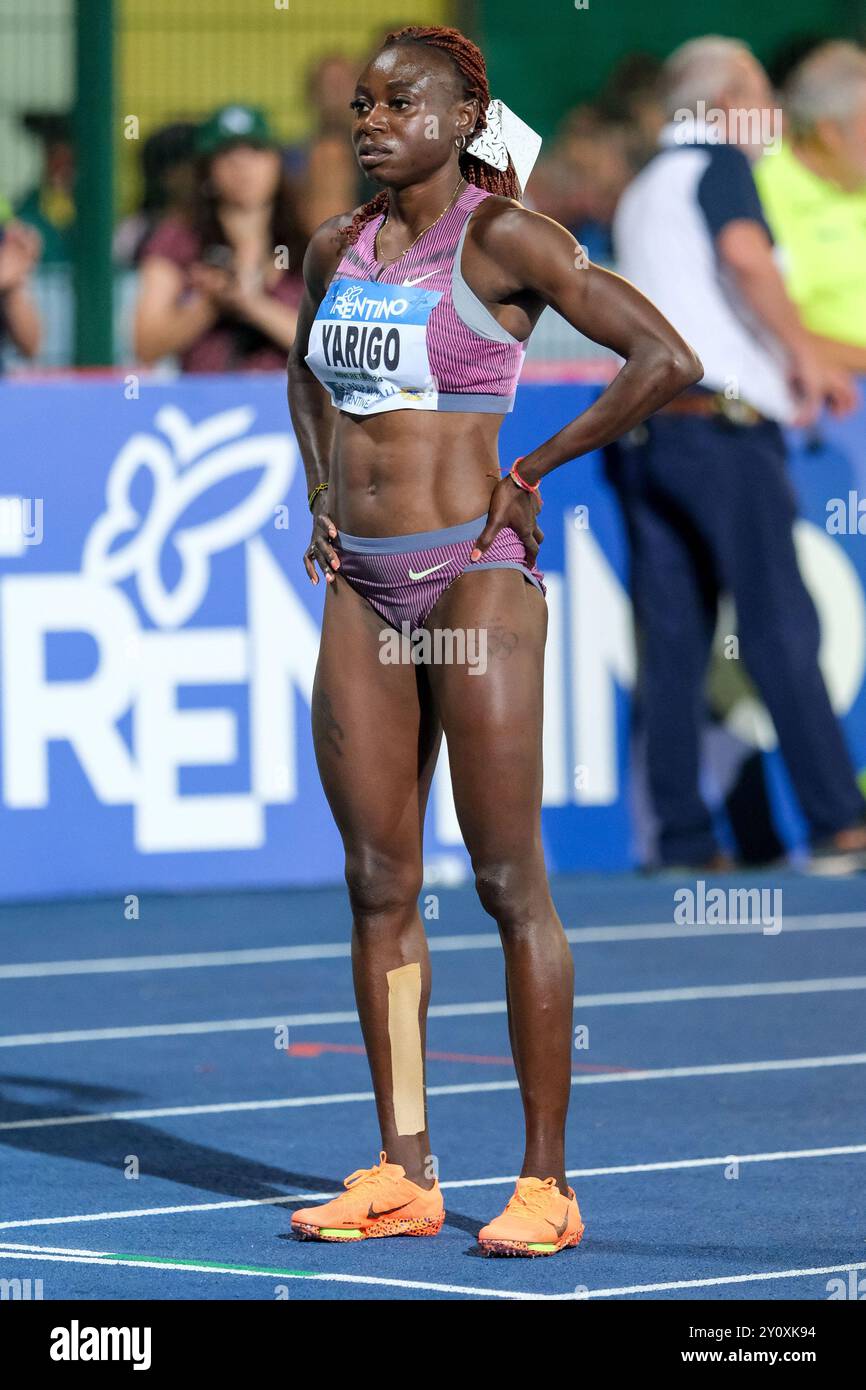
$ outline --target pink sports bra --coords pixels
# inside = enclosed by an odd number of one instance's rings
[[[306,363],[330,394],[334,406],[350,414],[367,415],[398,409],[506,413],[512,410],[526,346],[505,331],[463,278],[460,259],[472,211],[490,194],[469,184],[447,214],[395,262],[383,267],[374,258],[375,237],[384,220],[384,213],[365,225],[356,243],[346,249],[312,323]]]

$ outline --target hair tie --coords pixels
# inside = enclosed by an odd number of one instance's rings
[[[487,125],[466,147],[465,152],[501,171],[507,170],[510,156],[522,192],[525,188],[541,148],[543,138],[523,121],[501,100],[496,99],[491,101],[486,113]]]

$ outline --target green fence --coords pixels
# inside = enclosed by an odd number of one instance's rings
[[[662,57],[684,39],[710,29],[747,39],[766,63],[788,42],[801,35],[866,37],[866,0],[791,0],[783,7],[759,7],[751,0],[730,0],[716,11],[673,0],[545,0],[531,5],[521,0],[165,0],[0,0],[0,222],[16,208],[43,232],[44,256],[34,284],[46,334],[42,362],[51,366],[100,364],[129,359],[128,324],[134,285],[111,264],[112,233],[118,219],[135,207],[140,194],[140,150],[148,134],[169,120],[197,119],[223,101],[240,100],[264,106],[275,128],[288,142],[303,139],[309,124],[307,80],[311,66],[326,53],[342,53],[360,62],[387,29],[405,23],[456,23],[481,43],[488,58],[492,89],[549,138],[571,106],[595,94],[622,55],[639,49]]]

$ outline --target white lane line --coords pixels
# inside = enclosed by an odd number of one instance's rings
[[[210,952],[94,958],[70,960],[15,963],[0,965],[0,979],[13,979],[76,975],[120,973],[273,963],[350,956],[350,942],[287,947],[243,949]]]
[[[413,1289],[483,1298],[499,1298],[534,1301],[557,1300],[581,1301],[587,1299],[677,1290],[692,1289],[857,1272],[866,1269],[866,1262],[853,1262],[827,1266],[778,1270],[696,1279],[641,1284],[593,1290],[580,1285],[581,1292],[535,1293],[386,1278],[373,1276],[242,1267],[209,1262],[195,1263],[153,1258],[132,1258],[105,1252],[67,1250],[62,1247],[0,1246],[0,1258],[90,1265],[156,1269],[278,1279],[300,1279]]]
[[[146,1269],[154,1269],[266,1278],[273,1280],[299,1280],[381,1286],[484,1298],[500,1298],[524,1301],[546,1300],[552,1295],[458,1285],[331,1272],[327,1273],[231,1266],[214,1262],[193,1263],[154,1258],[130,1258],[108,1252],[66,1251],[61,1248],[19,1247],[0,1247],[0,1258],[11,1259]]]
[[[122,973],[193,968],[224,967],[350,957],[350,942],[343,941],[330,943],[313,943],[294,946],[187,953],[144,955],[0,964],[0,980],[73,975]],[[760,924],[746,923],[720,926],[686,925],[661,922],[568,928],[565,933],[570,943],[578,945],[637,941],[763,934]],[[866,928],[866,912],[787,916],[781,933]],[[485,933],[427,937],[429,950],[441,952],[501,949],[499,933]]]
[[[709,1167],[726,1166],[735,1160],[738,1164],[776,1162],[866,1154],[866,1143],[855,1145],[845,1145],[787,1151],[774,1151],[743,1155],[737,1154],[693,1159],[673,1160],[647,1163],[568,1170],[566,1176],[581,1178]],[[483,1179],[475,1181],[486,1184],[491,1180]],[[473,1181],[462,1185],[476,1185]],[[450,1185],[443,1182],[442,1187]]]
[[[162,1024],[18,1034],[0,1036],[0,1047],[34,1046],[263,1030],[279,1028],[323,1026],[358,1022],[356,1010],[334,1011]],[[740,983],[727,985],[703,985],[660,989],[575,995],[573,1002],[575,1008],[634,1006],[716,1000],[801,995],[816,993],[859,991],[866,989],[866,975],[796,980]],[[431,1005],[427,1013],[430,1018],[470,1017],[506,1013],[505,1000]]]
[[[373,1091],[363,1091],[196,1105],[145,1108],[25,1119],[0,1123],[0,1132],[130,1120],[135,1121],[183,1116],[267,1111],[325,1105],[370,1102],[376,1100]],[[737,1063],[725,1063],[576,1075],[571,1078],[571,1086],[658,1081],[662,1080],[814,1069],[839,1066],[857,1066],[866,1064],[866,1052],[822,1057],[760,1060]],[[512,1080],[427,1086],[427,1097],[482,1094],[518,1090],[518,1081]]]
[[[581,1297],[596,1298],[685,1289],[695,1289],[716,1286],[836,1274],[866,1269],[866,1262],[857,1262],[823,1267],[801,1268],[688,1280],[665,1282],[591,1290]]]
[[[566,1170],[566,1176],[571,1179],[695,1169],[707,1167],[725,1167],[735,1160],[739,1164],[789,1161],[866,1154],[866,1144],[860,1144],[785,1151],[775,1151],[744,1155],[740,1154]],[[288,1205],[296,1203],[329,1200],[340,1194],[338,1189],[326,1191],[310,1191],[275,1197],[255,1199],[237,1199],[224,1201],[71,1215],[0,1222],[0,1230],[56,1225],[229,1210],[269,1205]],[[440,1183],[441,1189],[460,1190],[496,1186],[514,1186],[518,1175],[512,1175],[462,1180],[447,1180]]]

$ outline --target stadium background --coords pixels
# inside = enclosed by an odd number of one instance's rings
[[[338,51],[361,59],[384,30],[406,22],[458,23],[483,45],[494,91],[550,139],[569,108],[595,94],[623,55],[639,49],[662,57],[679,42],[712,26],[747,40],[768,64],[797,35],[862,35],[866,5],[807,3],[762,10],[741,0],[718,14],[628,0],[579,8],[569,1],[476,3],[292,0],[284,7],[258,0],[4,0],[0,8],[0,195],[11,203],[38,178],[38,147],[19,120],[24,111],[72,112],[78,169],[76,248],[72,264],[43,265],[34,279],[46,340],[36,366],[9,360],[1,386],[3,530],[0,542],[1,895],[10,898],[152,889],[338,882],[340,849],[315,774],[306,722],[321,597],[305,583],[298,558],[310,526],[280,378],[235,376],[204,381],[137,372],[128,331],[136,272],[111,267],[113,227],[137,203],[139,142],[168,119],[200,119],[224,100],[262,105],[287,142],[307,135],[306,74],[319,56]],[[548,654],[544,834],[551,870],[624,869],[640,859],[653,834],[627,718],[634,665],[621,523],[596,456],[561,471],[549,486],[545,550],[553,628]],[[800,532],[804,568],[822,616],[824,671],[860,768],[866,767],[866,572],[857,533],[829,536],[826,502],[864,485],[865,411],[854,417],[795,439],[793,474],[804,516]],[[248,508],[245,522],[209,552],[198,594],[170,596],[185,574],[174,545],[182,513],[163,531],[156,559],[166,570],[167,598],[147,593],[140,559],[111,568],[105,537],[123,532],[116,493],[131,454],[141,456],[137,487],[157,453],[177,479],[207,468],[222,447],[226,471],[218,486],[200,486],[182,522],[193,529]],[[606,355],[548,311],[533,338],[516,411],[502,430],[502,458],[519,453],[586,405],[611,368]],[[803,846],[804,828],[773,747],[772,731],[744,676],[719,662],[709,686],[717,720],[707,735],[707,794],[720,812],[761,748],[777,827],[790,850]],[[467,874],[442,761],[427,830],[428,882],[457,882]],[[38,498],[43,507],[40,543],[31,545],[16,522]],[[183,461],[183,432],[206,427],[209,441]],[[137,139],[125,138],[129,116],[138,118]]]

